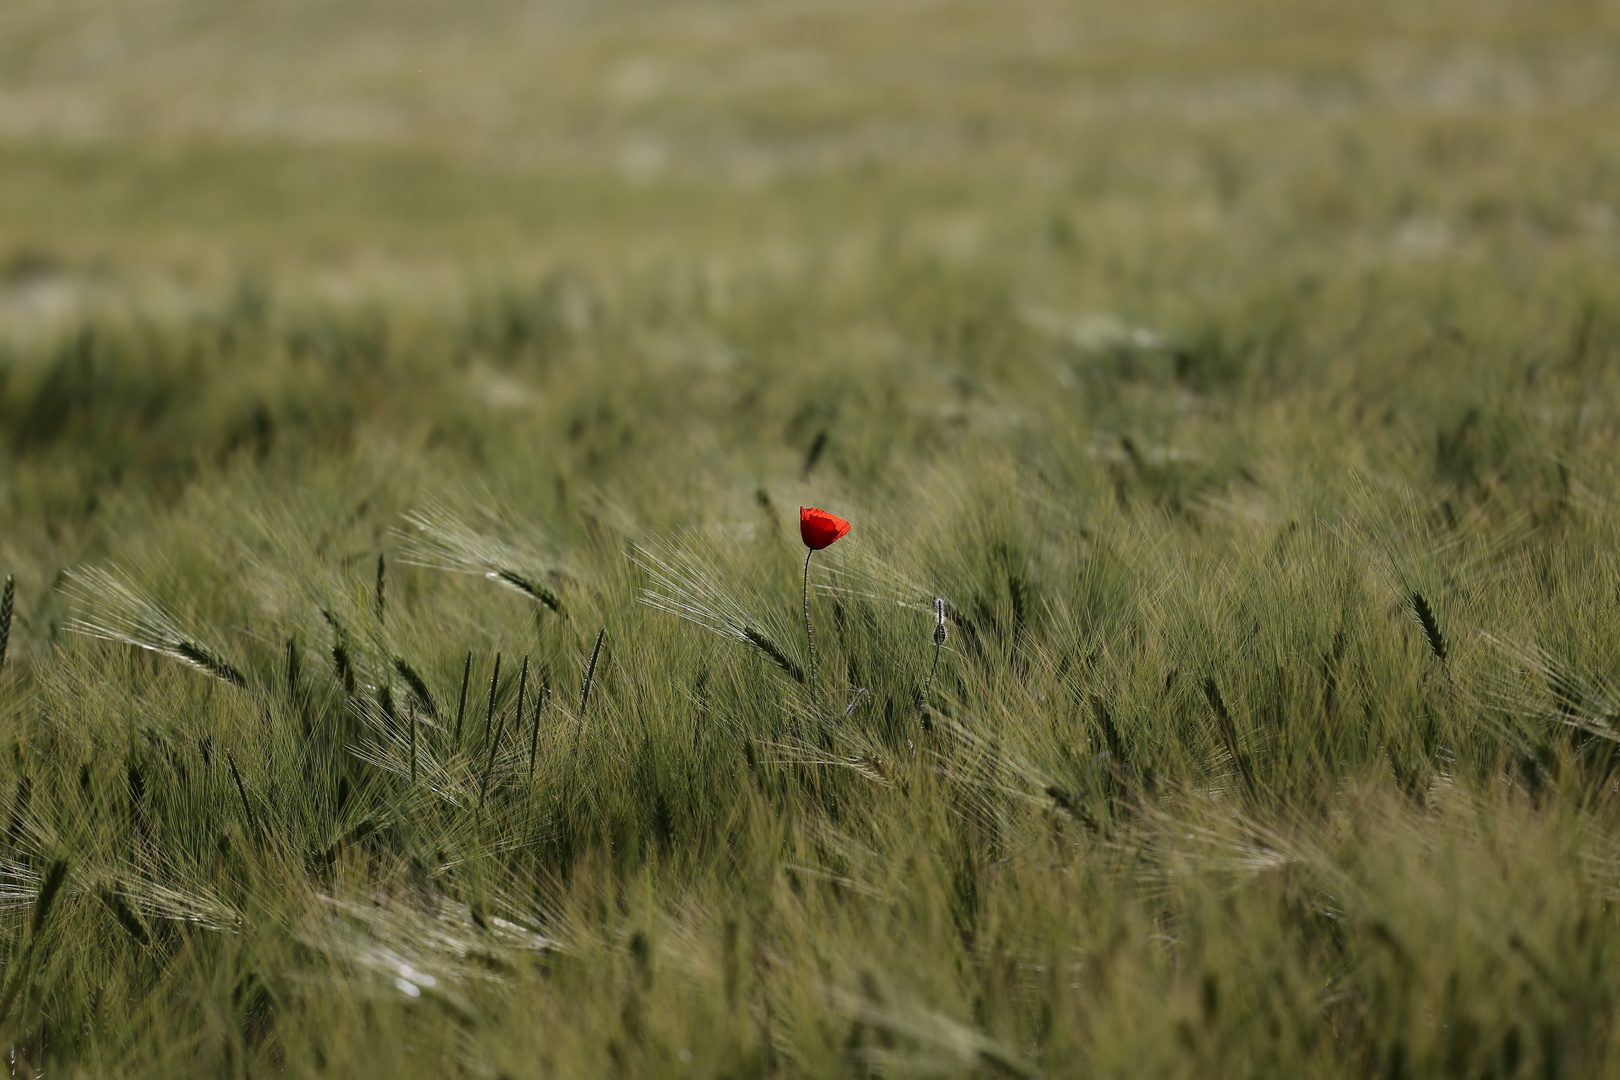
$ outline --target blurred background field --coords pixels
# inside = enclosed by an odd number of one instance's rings
[[[107,273],[123,288],[179,291],[238,273],[278,273],[313,286],[445,290],[447,275],[574,262],[631,264],[663,257],[751,276],[777,262],[836,256],[878,260],[899,249],[1003,267],[1012,284],[1069,300],[1151,274],[1182,296],[1282,273],[1318,272],[1461,249],[1599,247],[1613,241],[1614,11],[1604,3],[1496,4],[704,4],[352,4],[18,3],[0,12],[0,129],[5,163],[0,205],[12,275],[8,309],[37,304],[54,269],[58,291],[96,290]]]
[[[1413,2],[676,2],[11,0],[0,6],[0,574],[15,575],[0,676],[0,1033],[14,1075],[1013,1075],[1586,1076],[1619,1072],[1620,895],[1620,565],[1615,556],[1620,339],[1620,5],[1589,0]],[[854,531],[812,564],[820,678],[807,680],[795,506],[847,516]],[[948,641],[936,654],[933,598],[946,600]]]

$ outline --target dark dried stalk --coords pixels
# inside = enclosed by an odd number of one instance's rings
[[[455,745],[458,749],[461,741],[463,722],[470,679],[470,675],[473,653],[469,649],[464,666],[464,674],[461,686],[459,701],[453,737]]]
[[[410,734],[410,784],[414,788],[417,778],[417,743],[418,739],[417,724],[417,705],[413,699],[410,708],[409,718]]]
[[[529,777],[532,782],[535,770],[541,715],[544,707],[550,703],[551,691],[548,669],[543,666],[541,673],[541,690],[536,696],[534,709],[529,760]]]
[[[582,724],[593,683],[594,675],[602,648],[605,636],[605,625],[599,631],[592,654],[582,686],[579,713]]]
[[[480,787],[479,804],[480,813],[486,799],[494,761],[503,732],[507,713],[503,711],[490,743],[486,766]],[[520,682],[514,716],[520,732],[529,662],[525,655],[520,675]]]
[[[486,715],[486,725],[484,731],[484,738],[488,740],[494,720],[497,686],[501,662],[501,654],[497,652],[491,677],[488,704]]]
[[[296,639],[289,637],[286,643],[286,686],[289,699],[295,706],[299,704],[302,697],[301,674],[301,663],[297,647]]]
[[[520,733],[524,705],[526,698],[526,688],[529,666],[529,658],[525,654],[520,672],[520,680],[514,717]]]
[[[495,729],[494,736],[490,741],[485,770],[483,772],[480,788],[478,808],[481,813],[487,794],[499,741],[504,729],[507,713],[503,710],[498,724]]]
[[[375,610],[379,624],[384,621],[386,601],[385,587],[386,583],[386,568],[385,553],[379,552],[377,563],[375,594]]]
[[[593,684],[595,672],[605,637],[605,625],[599,631],[582,686],[579,710],[576,728],[576,739],[572,755],[576,758],[582,738],[585,716],[585,711]]]
[[[14,608],[15,584],[13,574],[7,574],[5,582],[3,596],[0,596],[0,669],[3,669],[8,649],[10,631]]]

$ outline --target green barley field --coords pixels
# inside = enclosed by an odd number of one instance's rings
[[[0,1052],[11,1077],[1620,1077],[1620,5],[1608,0],[231,0],[9,0],[0,7]],[[847,518],[850,533],[806,561],[800,506]]]

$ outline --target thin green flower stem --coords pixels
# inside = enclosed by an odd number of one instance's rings
[[[810,560],[814,553],[814,548],[807,552],[803,576],[803,601],[804,619],[809,647],[809,684],[813,689],[816,683],[817,662],[808,591],[808,574],[810,566]]]

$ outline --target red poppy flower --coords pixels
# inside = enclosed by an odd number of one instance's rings
[[[850,529],[850,523],[820,509],[801,507],[801,536],[806,546],[812,550],[824,549],[848,533]]]

